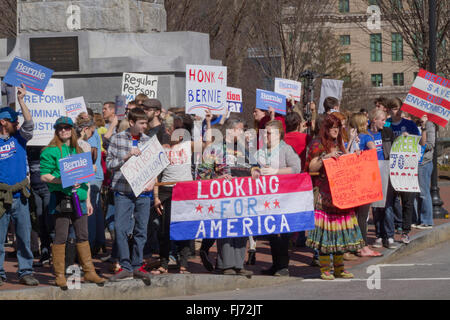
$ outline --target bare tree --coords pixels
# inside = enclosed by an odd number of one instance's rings
[[[17,31],[17,0],[0,0],[0,37],[8,38],[12,38],[16,37]]]

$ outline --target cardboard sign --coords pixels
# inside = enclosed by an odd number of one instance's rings
[[[378,162],[376,149],[372,149],[367,151],[363,151],[359,156],[354,153],[341,156],[337,159],[325,159],[324,163],[330,186],[332,196],[333,204],[340,209],[347,209],[378,201],[383,199],[382,182]]]
[[[161,145],[155,135],[146,143],[140,147],[142,153],[139,157],[133,156],[122,166],[120,170],[130,185],[136,197],[140,195],[151,180],[158,176],[170,163]]]
[[[171,240],[181,240],[211,238],[211,239],[254,236],[259,235],[287,233],[314,229],[314,210],[312,184],[309,174],[297,174],[274,176],[261,176],[258,180],[247,177],[235,178],[231,180],[206,180],[177,183],[173,188],[170,234]]]
[[[65,188],[75,185],[77,183],[79,184],[91,181],[95,179],[95,174],[92,161],[92,156],[90,152],[87,152],[67,157],[59,160],[60,174],[61,172],[62,187]]]
[[[26,87],[27,91],[35,94],[39,96],[42,96],[54,71],[38,64],[22,59],[18,57],[15,57],[10,66],[3,80],[4,82],[13,86],[21,87],[22,82]]]
[[[401,135],[393,143],[390,154],[390,180],[393,187],[396,191],[409,192],[420,192],[418,177],[418,167],[421,151],[421,147],[419,143],[421,136],[410,135],[406,136]]]
[[[300,101],[301,99],[301,82],[286,79],[276,78],[275,79],[275,86],[274,90],[275,92],[286,96],[287,97],[291,97],[296,101]]]
[[[127,97],[123,95],[119,96],[116,96],[115,99],[115,113],[118,119],[118,120],[122,120],[126,118]]]
[[[123,73],[122,84],[122,95],[126,96],[127,103],[135,99],[137,95],[142,93],[148,96],[148,98],[157,98],[158,77],[144,74],[130,73]]]
[[[227,102],[227,67],[218,66],[186,65],[186,114],[194,114],[203,117],[205,116],[205,111],[208,110],[213,114],[226,114],[228,109]]]
[[[242,90],[238,88],[228,87],[227,88],[227,97],[228,111],[231,112],[236,112],[240,113],[243,111],[242,104]]]
[[[268,110],[270,107],[274,108],[275,112],[286,116],[286,96],[275,92],[257,89],[256,96],[256,108],[263,110]]]
[[[383,199],[372,203],[370,207],[379,208],[385,208],[387,192],[389,181],[389,170],[390,172],[389,160],[378,160],[382,182]]]
[[[83,112],[87,113],[87,110],[84,98],[82,97],[76,97],[78,98],[66,99],[64,105],[64,106],[67,116],[71,118],[74,122],[79,114]]]
[[[27,146],[46,146],[50,142],[54,135],[54,124],[59,117],[67,115],[64,108],[65,101],[64,96],[64,87],[62,79],[50,79],[44,94],[41,96],[28,92],[27,93],[24,98],[25,103],[29,109],[34,123],[34,127],[33,138],[28,142]],[[23,122],[23,116],[21,114],[18,119],[21,125]]]
[[[411,88],[402,105],[401,109],[418,117],[421,117],[426,114],[429,120],[445,128],[450,118],[450,80],[444,78],[422,69],[421,68]]]

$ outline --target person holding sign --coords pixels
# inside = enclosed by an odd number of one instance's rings
[[[120,261],[118,262],[122,268],[109,280],[113,282],[134,278],[142,279],[148,286],[150,283],[149,275],[145,268],[147,266],[143,263],[143,251],[147,236],[147,228],[149,217],[151,202],[153,195],[152,190],[155,183],[155,179],[149,181],[143,192],[137,196],[134,193],[132,188],[120,169],[131,157],[140,156],[141,152],[140,147],[151,139],[143,133],[147,127],[148,118],[145,112],[140,108],[136,108],[129,111],[128,117],[130,128],[111,137],[111,139],[106,160],[108,169],[112,171],[112,182],[111,187],[114,192],[115,211],[114,218],[117,247]],[[135,222],[133,233],[134,239],[131,253],[128,243],[129,223],[133,214]]]
[[[67,291],[67,284],[65,276],[65,247],[71,222],[75,230],[77,244],[76,245],[79,257],[84,273],[84,280],[88,282],[92,282],[102,286],[106,280],[98,276],[93,265],[90,248],[88,240],[88,215],[92,215],[93,209],[90,201],[89,190],[89,185],[84,183],[65,188],[62,187],[61,170],[60,172],[59,160],[75,154],[84,153],[79,146],[77,136],[73,122],[69,117],[60,117],[54,125],[55,131],[54,137],[50,142],[48,146],[42,151],[40,164],[41,170],[41,180],[47,183],[51,194],[49,206],[49,214],[53,215],[55,223],[55,238],[52,246],[53,262],[56,279],[56,285],[62,289]],[[80,207],[78,209],[75,199],[78,198]]]
[[[355,252],[359,249],[363,248],[364,244],[355,214],[354,209],[340,209],[333,205],[330,187],[323,162],[324,159],[337,158],[341,155],[346,153],[342,137],[342,125],[338,118],[329,113],[322,122],[320,131],[319,138],[311,142],[305,165],[305,170],[311,172],[318,172],[320,175],[312,177],[314,189],[315,207],[315,229],[308,234],[306,245],[311,248],[319,251],[319,261],[321,273],[321,278],[325,280],[333,280],[337,277],[342,278],[353,278],[354,275],[344,269],[344,261],[343,254],[346,252]],[[330,273],[330,254],[333,254],[334,271],[334,275]]]
[[[3,246],[6,238],[8,227],[11,220],[15,223],[17,240],[18,275],[20,283],[25,285],[36,286],[40,283],[33,277],[33,255],[31,249],[30,239],[31,233],[31,225],[30,214],[28,206],[28,198],[30,197],[29,186],[27,175],[27,163],[26,144],[33,136],[33,130],[34,126],[31,114],[24,100],[26,93],[25,85],[22,84],[22,88],[18,88],[17,102],[18,101],[24,118],[24,122],[18,131],[18,113],[8,107],[0,108],[0,263],[0,287],[6,279],[6,274],[3,268],[3,264],[5,253]]]

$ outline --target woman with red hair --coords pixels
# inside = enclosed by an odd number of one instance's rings
[[[353,275],[344,269],[344,263],[343,254],[348,251],[355,252],[364,246],[364,242],[362,238],[355,214],[354,209],[350,209],[342,210],[333,205],[329,182],[324,167],[323,160],[331,158],[337,158],[341,155],[347,153],[343,140],[343,128],[340,120],[332,114],[328,114],[323,121],[320,130],[319,138],[311,142],[305,165],[305,171],[310,172],[318,172],[319,176],[313,176],[315,211],[315,229],[309,232],[306,244],[309,247],[319,251],[319,262],[321,273],[321,278],[325,280],[334,280],[335,278],[353,278]],[[333,254],[334,275],[330,273],[330,254]]]

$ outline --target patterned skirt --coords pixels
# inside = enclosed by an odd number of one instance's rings
[[[308,232],[306,244],[310,248],[318,250],[322,254],[330,254],[337,253],[354,252],[364,247],[364,241],[361,234],[354,211],[350,210],[339,214],[327,214],[325,211],[315,210],[315,229]]]

